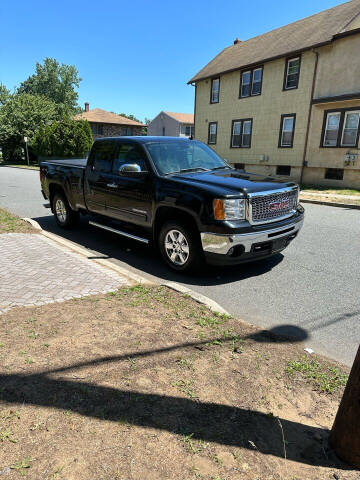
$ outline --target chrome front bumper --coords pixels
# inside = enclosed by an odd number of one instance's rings
[[[248,253],[252,251],[253,244],[257,244],[263,242],[267,242],[279,239],[279,238],[292,235],[298,233],[303,224],[303,219],[295,223],[290,223],[287,225],[282,227],[260,231],[247,233],[243,234],[225,235],[210,233],[201,233],[201,241],[204,252],[227,255],[232,248],[241,245],[244,247],[244,253]]]

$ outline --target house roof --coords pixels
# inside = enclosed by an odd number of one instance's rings
[[[237,40],[234,44],[224,49],[187,83],[191,83],[226,72],[236,70],[301,51],[328,43],[337,35],[344,32],[352,21],[360,14],[360,0],[353,0],[348,2],[295,22],[245,41]]]
[[[180,113],[164,111],[164,113],[174,118],[180,122],[183,123],[190,124],[194,124],[194,114],[184,113]]]
[[[77,119],[84,119],[90,122],[102,123],[109,124],[115,124],[137,126],[143,126],[143,124],[139,122],[131,120],[125,117],[97,108],[95,108],[77,115],[74,117]]]

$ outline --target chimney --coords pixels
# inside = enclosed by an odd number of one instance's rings
[[[237,38],[234,40],[234,45],[242,43],[241,39]]]
[[[85,112],[88,112],[89,110],[89,103],[87,102],[85,102]]]

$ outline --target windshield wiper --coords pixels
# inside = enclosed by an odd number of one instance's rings
[[[182,169],[178,171],[175,171],[166,173],[166,175],[181,173],[191,172],[198,171],[210,171],[209,169],[201,167],[194,167],[196,168],[192,168]]]
[[[227,165],[223,165],[225,166],[220,166],[212,168],[212,171],[222,169],[228,169],[231,168],[229,169],[233,168]]]

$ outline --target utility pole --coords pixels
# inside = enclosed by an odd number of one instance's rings
[[[335,451],[340,458],[346,462],[360,469],[360,345],[357,354],[342,398],[330,436],[330,441]]]
[[[26,153],[27,163],[29,167],[29,160],[28,145],[28,137],[25,136],[24,138],[25,146]]]

